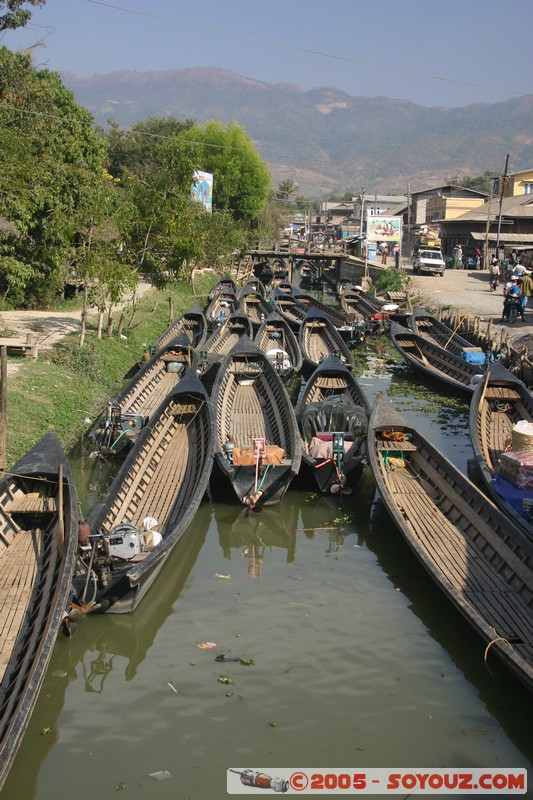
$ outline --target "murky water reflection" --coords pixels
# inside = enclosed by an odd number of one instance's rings
[[[225,798],[227,768],[245,764],[262,770],[272,766],[313,767],[530,766],[533,758],[531,697],[493,660],[490,674],[483,663],[483,645],[426,576],[381,506],[373,506],[374,483],[368,474],[358,496],[323,496],[291,490],[281,504],[245,518],[236,503],[205,503],[165,567],[159,581],[133,615],[87,618],[70,641],[59,640],[31,723],[1,797],[23,800],[74,797],[79,800],[107,797],[116,789],[138,798]],[[420,388],[407,371],[396,368],[392,374],[366,376],[362,381],[371,399],[379,389],[388,393],[405,416],[421,425],[434,442],[465,469],[470,454],[466,404]],[[112,476],[87,458],[76,466],[85,511],[94,503]],[[254,665],[215,661],[219,654],[253,660]],[[167,770],[172,776],[160,783],[149,775]],[[216,642],[215,649],[200,649],[205,642]]]

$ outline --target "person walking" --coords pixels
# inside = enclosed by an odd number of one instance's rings
[[[395,267],[397,270],[399,267],[399,248],[398,244],[395,244],[392,251],[393,257],[394,257]]]
[[[388,251],[388,247],[386,243],[383,243],[381,247],[381,264],[386,267],[387,261]]]
[[[533,279],[530,273],[525,272],[527,273],[522,277],[520,282],[520,286],[522,293],[522,319],[524,319],[524,315],[528,304],[528,299],[533,293]]]

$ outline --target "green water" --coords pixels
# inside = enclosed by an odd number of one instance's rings
[[[280,505],[245,518],[228,490],[228,504],[205,502],[156,583],[134,615],[87,617],[71,640],[59,639],[30,725],[1,796],[15,800],[116,797],[117,790],[126,798],[226,798],[226,769],[243,766],[268,772],[270,767],[530,767],[533,759],[531,696],[495,661],[483,665],[484,646],[427,577],[374,496],[373,476],[366,474],[360,491],[350,496],[318,496],[310,492],[290,490]],[[463,469],[470,455],[466,403],[419,387],[404,369],[370,372],[362,380],[370,398],[381,390]],[[85,508],[98,501],[112,474],[86,457],[75,464]],[[255,662],[246,666],[236,661],[216,661],[216,654]],[[168,771],[166,781],[149,776]],[[200,649],[199,644],[216,643],[213,649]],[[256,797],[271,794],[254,789]]]

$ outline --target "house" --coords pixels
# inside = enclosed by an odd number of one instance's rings
[[[503,197],[513,197],[524,195],[533,194],[533,168],[524,170],[510,174],[504,178]],[[493,194],[499,196],[501,191],[501,177],[493,179]]]
[[[438,221],[440,226],[442,247],[444,253],[450,256],[456,244],[462,244],[464,253],[468,254],[472,248],[479,248],[488,259],[495,252],[498,244],[498,257],[502,259],[514,250],[530,259],[533,252],[533,195],[526,195],[504,197],[501,202],[501,220],[500,216],[500,198],[494,197],[484,204],[453,219],[447,220],[442,219]]]
[[[410,225],[423,225],[428,222],[434,222],[436,218],[435,213],[435,207],[441,207],[444,212],[439,218],[446,219],[456,215],[455,211],[461,208],[463,213],[485,201],[488,197],[488,193],[449,184],[410,193]],[[431,218],[428,218],[428,203],[430,206]]]

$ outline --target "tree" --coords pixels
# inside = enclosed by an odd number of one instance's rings
[[[278,190],[277,195],[279,199],[285,200],[289,200],[297,193],[299,186],[290,179],[285,179],[278,184]]]
[[[251,227],[255,226],[261,211],[269,196],[271,181],[270,174],[266,165],[259,156],[251,140],[240,125],[234,122],[225,125],[219,121],[213,121],[206,124],[204,128],[195,125],[183,133],[182,140],[190,143],[190,153],[197,169],[212,173],[214,177],[213,202],[215,209],[230,211],[234,219],[245,223]]]
[[[182,132],[191,128],[195,124],[190,120],[180,122],[172,116],[164,118],[150,117],[133,125],[132,129],[128,131],[121,130],[115,122],[111,121],[108,133],[108,155],[109,159],[108,170],[111,175],[116,178],[122,178],[126,173],[140,175],[146,172],[152,172],[158,167],[165,168],[168,141],[180,136]]]
[[[18,228],[22,235],[0,244],[0,291],[12,302],[20,302],[12,292],[15,278],[18,289],[17,298],[22,291],[26,305],[46,304],[49,299],[61,291],[65,269],[75,257],[75,240],[76,226],[81,224],[79,211],[101,179],[106,155],[106,140],[96,131],[90,113],[77,104],[71,91],[63,86],[58,75],[46,70],[38,71],[33,68],[28,53],[13,54],[6,48],[0,48],[0,150],[4,167],[0,171],[0,213]]]
[[[27,5],[42,7],[46,4],[46,0],[0,0],[0,11],[7,9],[6,12],[0,15],[0,32],[7,30],[12,30],[26,25],[31,18],[32,12],[22,8]]]
[[[127,251],[139,270],[149,274],[154,284],[161,286],[168,280],[188,278],[190,271],[197,262],[220,264],[246,245],[248,233],[242,223],[234,219],[230,210],[222,208],[208,214],[201,205],[191,200],[191,188],[197,163],[197,145],[187,137],[194,124],[189,121],[182,123],[169,117],[164,119],[150,118],[134,126],[131,132],[122,132],[113,124],[109,133],[110,171],[117,177],[126,194],[124,228]]]
[[[494,178],[498,177],[497,173],[490,171],[485,171],[482,176],[472,177],[474,176],[454,176],[446,181],[452,185],[471,189],[489,194],[491,193],[492,183]]]

